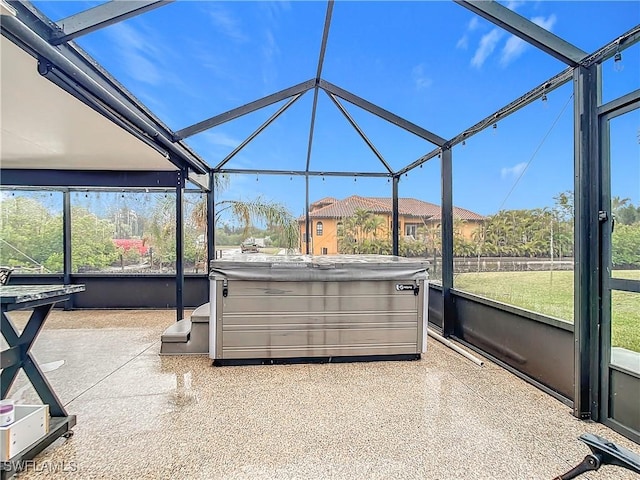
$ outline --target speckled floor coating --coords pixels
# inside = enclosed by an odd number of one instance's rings
[[[70,440],[60,439],[37,457],[36,467],[19,474],[20,479],[56,478],[65,479],[402,479],[551,479],[577,464],[589,451],[577,438],[582,433],[595,433],[639,453],[640,447],[602,425],[574,419],[569,408],[489,361],[481,368],[431,339],[427,353],[421,361],[231,367],[213,367],[206,356],[174,357],[159,356],[160,334],[175,318],[174,311],[54,311],[34,348],[37,361],[52,368],[46,375],[70,413],[77,415],[78,423]],[[638,479],[636,475],[616,467],[606,466],[579,479]],[[21,377],[11,390],[24,402],[32,402],[34,394]],[[24,320],[22,311],[13,317],[18,325]]]

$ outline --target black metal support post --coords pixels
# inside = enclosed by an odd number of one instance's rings
[[[185,171],[181,171],[181,174],[177,177],[176,194],[176,313],[178,321],[184,318],[184,299],[183,295],[184,283],[184,243],[183,192],[185,183],[185,179],[187,175]]]
[[[71,226],[71,203],[70,192],[68,189],[63,191],[63,282],[66,286],[71,283],[72,264],[72,249]],[[69,310],[73,308],[73,302],[70,297],[64,304],[64,309]]]
[[[310,231],[309,202],[310,204],[309,179],[309,174],[305,175],[306,187],[305,215],[305,231],[303,239],[305,243],[305,253],[310,254],[310,242],[311,238]]]
[[[212,171],[209,175],[209,191],[206,192],[207,198],[207,224],[206,228],[207,236],[207,261],[206,272],[209,272],[210,262],[216,258],[215,251],[215,175]]]
[[[441,268],[442,274],[443,300],[443,336],[448,337],[454,333],[455,321],[453,303],[453,299],[451,292],[453,285],[453,214],[452,169],[452,153],[450,149],[443,149],[441,157],[441,193],[442,197],[441,208],[441,230],[442,252],[442,264]]]
[[[392,254],[397,256],[399,253],[399,196],[398,192],[399,188],[399,181],[400,179],[397,175],[392,178]]]
[[[599,254],[600,250],[599,227],[599,170],[597,105],[598,107],[598,76],[597,65],[589,67],[578,66],[574,71],[575,177],[574,196],[575,212],[574,299],[575,372],[574,385],[574,416],[585,419],[598,419],[598,397],[599,387],[598,366],[599,362],[600,280]]]

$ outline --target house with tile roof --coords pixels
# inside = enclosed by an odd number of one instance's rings
[[[392,197],[365,197],[353,195],[341,200],[331,197],[323,198],[310,204],[309,212],[310,226],[310,244],[309,252],[315,255],[329,255],[339,253],[339,229],[344,219],[353,217],[356,211],[365,211],[381,217],[384,221],[383,229],[386,236],[391,231],[392,211]],[[412,198],[399,198],[398,203],[401,238],[418,240],[420,227],[432,227],[439,228],[441,220],[441,209],[439,205]],[[471,240],[473,234],[483,223],[484,217],[472,211],[454,206],[453,214],[455,223],[460,235],[467,240]],[[300,251],[306,252],[306,242],[305,216],[298,219],[300,234]]]

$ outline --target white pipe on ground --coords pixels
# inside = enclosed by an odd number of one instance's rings
[[[429,328],[427,328],[428,335],[462,355],[476,364],[483,367],[484,362],[478,358],[441,336]]]

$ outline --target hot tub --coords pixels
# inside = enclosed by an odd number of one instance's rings
[[[216,364],[293,359],[320,359],[326,361],[372,358],[415,359],[426,349],[428,304],[428,261],[391,256],[352,255],[320,256],[275,256],[253,254],[212,261],[210,265],[210,283],[209,354]]]

